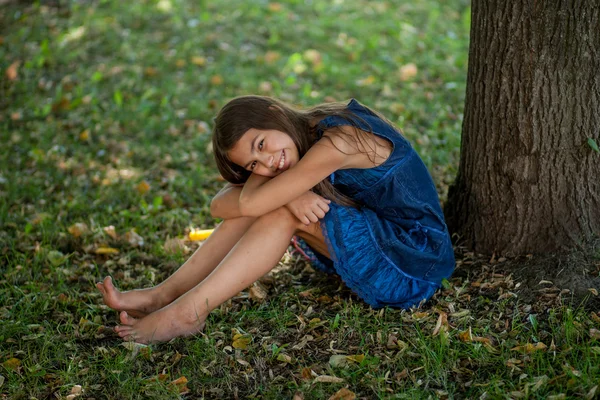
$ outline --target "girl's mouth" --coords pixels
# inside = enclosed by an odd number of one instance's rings
[[[279,162],[278,166],[277,171],[279,171],[284,167],[285,163],[285,152],[283,149],[282,152]]]

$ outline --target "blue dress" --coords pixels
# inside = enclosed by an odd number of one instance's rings
[[[358,121],[359,129],[370,131],[392,143],[393,149],[388,159],[381,165],[367,169],[343,169],[331,174],[330,180],[336,189],[361,204],[360,209],[331,203],[330,210],[321,221],[321,227],[332,260],[314,251],[309,251],[313,266],[322,270],[339,274],[344,282],[366,302],[375,308],[385,307],[410,308],[431,297],[439,287],[443,278],[448,278],[454,270],[455,262],[453,249],[434,184],[423,162],[406,139],[394,128],[358,102],[352,98],[346,109],[364,120],[369,126]],[[337,116],[331,116],[322,120],[317,128],[321,136],[326,129],[336,126],[349,124],[345,119]],[[307,243],[301,243],[304,250],[308,249]]]

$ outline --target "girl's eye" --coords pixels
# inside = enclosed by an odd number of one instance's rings
[[[256,166],[256,161],[254,161],[250,166],[250,170],[253,170]]]
[[[258,147],[259,148],[257,149],[262,150],[264,143],[264,139],[263,139],[259,142]]]

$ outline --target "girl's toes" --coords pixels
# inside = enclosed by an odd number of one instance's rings
[[[130,316],[129,315],[126,311],[122,311],[120,314],[120,320],[122,324],[131,326],[137,322],[137,319],[134,318]]]
[[[99,291],[104,295],[106,295],[106,291],[105,291],[103,283],[99,282],[95,284],[97,285],[96,286]]]

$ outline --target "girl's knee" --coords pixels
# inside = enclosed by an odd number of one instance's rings
[[[320,229],[319,224],[312,223],[308,226],[299,220],[294,215],[287,207],[283,206],[264,215],[258,218],[259,220],[268,221],[271,223],[277,224],[277,226],[287,226],[291,228],[296,232],[302,232],[313,233],[316,228]]]

